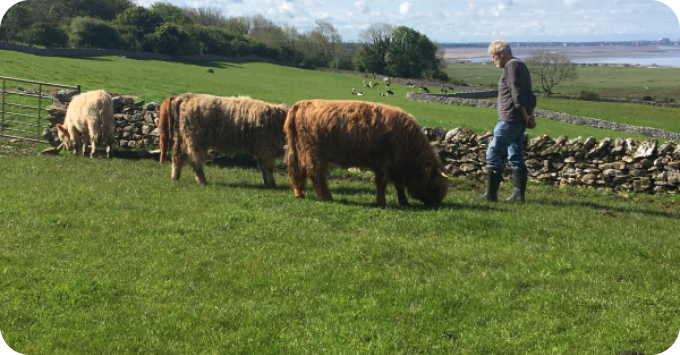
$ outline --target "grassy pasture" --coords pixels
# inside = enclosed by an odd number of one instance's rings
[[[664,98],[680,100],[680,69],[676,68],[615,67],[577,67],[579,78],[575,80],[564,81],[552,90],[556,93],[577,93],[583,90],[598,92],[601,97],[640,99],[644,96],[648,95],[659,99]],[[482,85],[497,84],[499,79],[501,69],[497,68],[493,65],[467,64],[448,64],[446,71],[451,78],[462,80],[471,85]]]
[[[335,202],[320,202],[309,185],[306,200],[295,200],[284,172],[275,173],[279,189],[263,189],[260,171],[219,161],[206,166],[207,186],[197,186],[187,165],[179,182],[169,181],[170,167],[151,160],[119,159],[87,159],[63,153],[55,157],[28,157],[6,154],[7,140],[0,140],[0,311],[0,328],[7,343],[23,354],[160,353],[245,354],[316,353],[568,354],[575,353],[617,354],[629,350],[651,354],[663,352],[677,339],[680,322],[679,196],[604,194],[589,190],[560,189],[539,185],[528,186],[528,204],[470,204],[469,199],[481,193],[483,186],[472,181],[452,179],[449,194],[440,209],[426,209],[415,200],[410,208],[398,208],[394,189],[388,188],[387,209],[378,209],[370,174],[335,171],[329,185]],[[0,51],[2,75],[69,84],[82,84],[84,90],[105,89],[158,102],[168,95],[189,91],[225,95],[245,94],[269,101],[291,103],[304,98],[358,98],[349,94],[352,87],[371,93],[362,99],[396,104],[414,115],[423,126],[470,127],[478,131],[490,129],[496,121],[495,110],[404,102],[405,87],[392,89],[397,95],[385,98],[362,87],[360,78],[279,67],[258,63],[171,63],[109,58],[79,59],[45,58]],[[612,136],[616,133],[542,120],[532,134]],[[511,185],[504,183],[500,194],[510,194]],[[215,75],[203,72],[206,67],[215,68]]]
[[[613,103],[589,101],[572,100],[545,98],[542,97],[537,99],[537,107],[541,109],[569,114],[582,117],[595,118],[611,122],[614,122],[643,127],[651,127],[673,132],[680,132],[680,108],[676,108],[660,107],[628,103]],[[483,100],[497,101],[497,97],[490,97]]]
[[[471,181],[455,180],[441,209],[399,208],[393,188],[389,189],[387,210],[378,209],[368,174],[329,182],[335,203],[323,203],[308,186],[308,199],[295,200],[284,172],[277,173],[278,190],[264,190],[259,171],[222,164],[207,165],[208,186],[198,186],[187,171],[179,182],[169,181],[169,167],[151,160],[89,159],[63,154],[57,157],[6,158],[1,160],[0,259],[0,325],[6,342],[23,354],[162,353],[166,354],[207,353],[466,353],[470,354],[619,353],[628,349],[653,354],[667,349],[678,336],[680,305],[677,196],[603,195],[592,191],[529,186],[530,203],[522,205],[468,203],[482,190]],[[509,194],[511,186],[504,184],[500,193]]]
[[[394,84],[390,88],[396,95],[385,97],[379,95],[385,88],[369,89],[361,85],[363,78],[322,72],[283,67],[262,63],[188,62],[184,63],[126,59],[118,57],[92,57],[76,59],[72,58],[42,57],[9,51],[0,51],[0,73],[6,76],[70,85],[82,85],[82,91],[102,89],[121,94],[132,95],[148,102],[154,101],[160,103],[165,97],[186,92],[205,93],[216,95],[246,95],[271,102],[292,104],[302,99],[342,99],[381,102],[401,107],[415,117],[422,126],[438,126],[450,129],[457,127],[468,127],[477,132],[491,130],[497,121],[496,110],[431,104],[405,101],[405,95],[410,90],[407,86]],[[642,141],[647,137],[618,132],[578,126],[538,118],[538,128],[529,132],[531,136],[546,134],[554,138],[564,135],[572,138],[593,136],[599,140],[605,137],[631,137]],[[361,97],[350,94],[352,87],[367,94]],[[214,68],[215,74],[204,72],[208,68]],[[569,101],[577,106],[582,103]]]

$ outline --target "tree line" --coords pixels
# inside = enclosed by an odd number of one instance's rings
[[[15,5],[7,11],[0,25],[0,38],[5,41],[55,48],[95,48],[131,50],[173,55],[213,55],[236,56],[256,55],[306,67],[323,67],[410,78],[423,78],[447,81],[448,77],[442,70],[443,48],[414,29],[380,23],[369,26],[357,43],[345,42],[331,23],[317,18],[315,30],[301,33],[293,25],[277,25],[262,15],[230,17],[215,8],[182,8],[158,1],[148,8],[136,5],[132,0],[26,0]]]

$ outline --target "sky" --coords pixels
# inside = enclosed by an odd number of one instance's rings
[[[179,7],[205,7],[221,10],[227,17],[262,15],[279,25],[294,25],[300,33],[315,29],[315,19],[322,19],[331,23],[338,31],[346,42],[360,41],[360,36],[370,24],[382,23],[413,28],[435,42],[446,43],[490,42],[497,39],[515,42],[572,42],[658,40],[665,37],[680,42],[680,21],[673,8],[680,13],[680,0],[629,0],[479,0],[475,1],[459,0],[135,0],[138,5],[148,7],[158,1],[172,4]],[[2,13],[14,3],[18,0],[0,0]]]

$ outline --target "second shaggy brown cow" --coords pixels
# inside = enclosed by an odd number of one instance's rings
[[[315,100],[298,102],[290,110],[284,127],[288,142],[287,160],[289,177],[296,197],[304,198],[306,179],[308,174],[316,192],[323,200],[333,200],[326,183],[326,174],[330,163],[344,168],[357,167],[374,170],[377,192],[376,202],[380,206],[385,207],[385,188],[390,182],[396,187],[399,205],[409,205],[405,192],[429,206],[439,206],[447,193],[448,181],[442,172],[443,167],[420,128],[413,118],[399,108],[375,103],[355,101],[337,101]]]
[[[200,184],[206,182],[203,166],[210,148],[227,154],[248,153],[255,155],[263,175],[263,180],[266,186],[272,188],[276,186],[273,173],[277,158],[282,158],[284,153],[285,137],[283,127],[289,107],[283,104],[276,105],[245,97],[221,97],[188,93],[179,96],[172,100],[169,121],[172,125],[172,137],[174,141],[172,151],[172,179],[179,180],[183,163],[188,162],[193,168],[196,179]]]

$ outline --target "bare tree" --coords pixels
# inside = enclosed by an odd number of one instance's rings
[[[224,27],[241,35],[247,35],[251,31],[252,25],[251,19],[248,17],[241,16],[237,17],[229,17],[225,23]]]
[[[390,46],[395,27],[391,25],[382,23],[370,25],[361,35],[366,55],[364,59],[364,65],[369,72],[384,74],[385,68],[387,67],[386,58],[387,52]]]
[[[200,25],[207,26],[224,27],[227,21],[221,10],[216,8],[186,8],[185,11],[186,15],[195,23]]]
[[[546,94],[552,94],[553,87],[559,84],[564,80],[576,79],[578,76],[575,67],[564,53],[547,51],[534,51],[532,56],[525,61],[530,72],[533,76],[534,80],[539,79],[543,90]]]
[[[336,65],[338,61],[338,57],[341,57],[343,50],[341,43],[341,37],[340,35],[330,22],[320,19],[315,20],[317,26],[312,37],[314,40],[314,46],[321,57],[327,60],[336,60]]]
[[[249,34],[252,38],[271,47],[282,46],[286,41],[286,36],[283,30],[277,25],[270,20],[259,14],[252,17],[251,22],[252,25]]]
[[[299,34],[295,26],[291,25],[282,25],[281,29],[284,35],[284,40],[283,45],[290,49],[297,49],[299,40]]]

